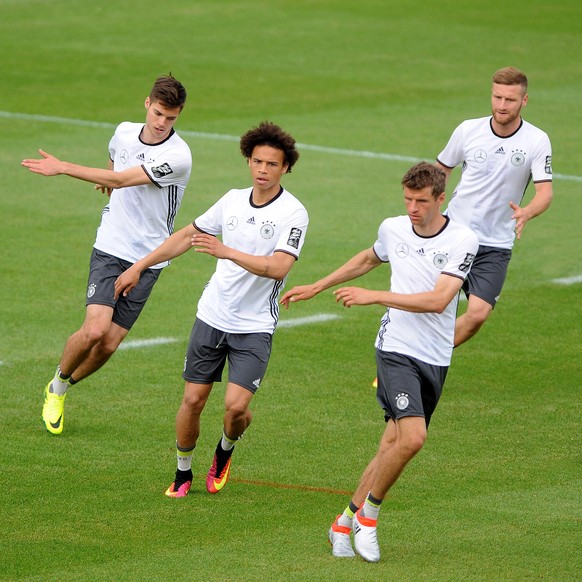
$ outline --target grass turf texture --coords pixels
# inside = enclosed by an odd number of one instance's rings
[[[580,365],[581,285],[557,286],[551,279],[581,274],[578,142],[581,123],[580,3],[531,1],[509,18],[505,3],[401,2],[395,7],[379,1],[200,2],[168,6],[145,2],[3,1],[0,46],[3,55],[0,160],[3,170],[1,209],[0,379],[3,390],[0,507],[0,580],[206,580],[329,580],[574,580],[580,573]],[[384,559],[378,564],[333,559],[326,544],[327,527],[346,504],[364,466],[374,452],[383,424],[370,384],[374,374],[373,341],[382,309],[338,307],[329,293],[293,307],[283,318],[334,312],[341,320],[277,331],[268,377],[253,403],[255,421],[234,455],[231,484],[217,497],[205,494],[202,482],[220,432],[223,389],[218,385],[206,409],[194,464],[195,482],[187,500],[167,500],[162,494],[174,473],[174,417],[182,392],[180,370],[197,298],[215,263],[206,256],[185,256],[165,271],[130,339],[177,337],[178,343],[119,352],[102,371],[73,389],[67,399],[64,435],[51,438],[39,424],[42,394],[67,337],[82,321],[88,259],[104,198],[89,185],[65,177],[47,178],[30,174],[18,165],[40,147],[62,158],[88,165],[104,166],[111,129],[119,120],[143,120],[142,103],[156,75],[172,71],[187,87],[190,99],[177,125],[194,151],[194,174],[176,224],[184,225],[231,187],[250,183],[235,140],[206,138],[193,132],[237,136],[266,117],[279,123],[304,144],[433,159],[461,119],[488,114],[491,72],[510,63],[524,69],[530,77],[530,101],[524,117],[549,132],[554,148],[555,202],[546,215],[529,224],[516,248],[502,300],[480,335],[457,351],[425,448],[407,469],[382,509],[379,537]],[[312,220],[305,249],[287,285],[312,281],[372,242],[382,217],[403,212],[399,180],[411,162],[305,150],[285,185],[307,205]],[[12,115],[52,116],[98,122],[112,127],[86,127]],[[389,269],[379,269],[361,282],[371,288],[385,286]]]

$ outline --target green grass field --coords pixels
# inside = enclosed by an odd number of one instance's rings
[[[555,279],[582,276],[580,223],[582,175],[578,152],[582,122],[582,5],[576,0],[509,5],[498,0],[485,3],[342,0],[150,2],[0,0],[0,113],[2,185],[0,199],[0,380],[3,397],[0,448],[0,580],[274,580],[354,580],[457,581],[577,580],[582,578],[582,468],[580,451],[582,283],[558,284]],[[21,159],[35,156],[39,147],[61,158],[92,166],[105,166],[109,139],[118,121],[144,119],[143,102],[155,77],[171,71],[189,90],[189,101],[176,127],[193,148],[194,172],[175,226],[191,221],[229,188],[249,185],[248,170],[238,150],[237,136],[265,118],[281,124],[302,144],[300,161],[283,183],[306,204],[312,221],[302,256],[289,277],[288,287],[318,278],[373,242],[383,217],[404,213],[399,181],[414,159],[433,160],[461,119],[489,114],[490,74],[509,63],[524,69],[530,78],[530,100],[523,116],[548,131],[554,148],[555,201],[547,213],[529,224],[515,250],[503,296],[490,321],[472,341],[458,349],[425,448],[409,466],[383,506],[379,526],[382,562],[333,559],[326,538],[328,526],[345,505],[384,428],[371,384],[375,371],[373,343],[382,311],[381,307],[344,309],[327,293],[282,314],[282,321],[328,313],[338,320],[278,329],[267,379],[253,402],[254,423],[235,453],[231,482],[220,495],[209,496],[203,481],[221,430],[223,386],[217,385],[205,412],[194,464],[196,480],[189,498],[173,501],[162,496],[175,470],[174,419],[182,394],[181,366],[199,295],[215,264],[211,257],[186,255],[165,271],[128,341],[169,338],[172,343],[120,350],[104,369],[69,392],[64,434],[52,438],[40,424],[42,391],[58,362],[65,340],[82,322],[89,254],[105,200],[89,185],[66,177],[44,178],[20,168]],[[372,288],[387,287],[388,267],[371,272],[360,284]]]

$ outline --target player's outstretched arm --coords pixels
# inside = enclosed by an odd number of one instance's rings
[[[288,308],[290,303],[309,299],[323,291],[338,284],[354,279],[367,273],[381,264],[372,247],[357,254],[335,271],[311,285],[297,286],[286,292],[280,300],[281,304]]]
[[[141,166],[136,166],[120,172],[109,169],[86,167],[61,160],[49,154],[41,149],[38,150],[41,155],[41,159],[26,159],[21,162],[22,166],[27,168],[32,172],[47,176],[66,175],[70,176],[74,178],[98,184],[100,189],[105,188],[110,188],[114,189],[151,183],[151,181]]]
[[[115,282],[114,287],[115,291],[114,296],[116,300],[120,295],[127,296],[132,289],[136,286],[139,281],[142,272],[152,266],[172,259],[188,251],[191,247],[191,239],[196,227],[190,224],[173,234],[154,250],[145,257],[138,261],[118,277]]]

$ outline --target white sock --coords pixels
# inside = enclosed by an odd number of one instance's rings
[[[55,375],[50,385],[49,392],[55,393],[59,396],[63,396],[66,392],[70,385],[68,379],[62,379],[60,367],[57,368]]]
[[[194,448],[187,450],[182,449],[176,445],[177,459],[177,465],[178,470],[182,471],[186,471],[191,470],[192,459],[193,455]]]
[[[221,446],[224,451],[228,451],[232,449],[235,445],[238,439],[234,439],[234,440],[226,436],[226,435],[223,431],[223,436],[221,442]]]

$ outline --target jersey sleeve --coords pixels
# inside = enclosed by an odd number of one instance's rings
[[[300,207],[290,214],[283,227],[276,245],[275,252],[280,251],[285,252],[298,258],[304,243],[309,221],[308,214],[304,207]]]
[[[552,152],[550,139],[547,134],[542,132],[541,137],[534,150],[534,155],[531,168],[533,182],[552,181]]]
[[[479,244],[478,239],[476,234],[468,229],[463,229],[464,233],[461,233],[458,241],[451,249],[447,264],[442,268],[442,273],[463,279],[466,279],[478,250]]]
[[[448,168],[454,168],[462,162],[464,158],[463,137],[463,124],[460,124],[454,131],[445,147],[437,157],[437,161]]]
[[[386,263],[390,262],[389,255],[389,238],[390,240],[389,231],[390,219],[385,219],[381,224],[378,230],[378,237],[376,241],[373,246],[373,250],[376,255],[380,261]]]
[[[188,181],[190,175],[192,162],[191,156],[186,149],[175,147],[169,149],[163,153],[162,158],[153,162],[145,162],[142,166],[144,170],[152,181],[159,189],[170,185],[179,184],[185,187]]]
[[[193,225],[199,230],[205,233],[213,235],[219,235],[222,233],[223,217],[223,210],[225,195],[206,211],[193,221]]]

